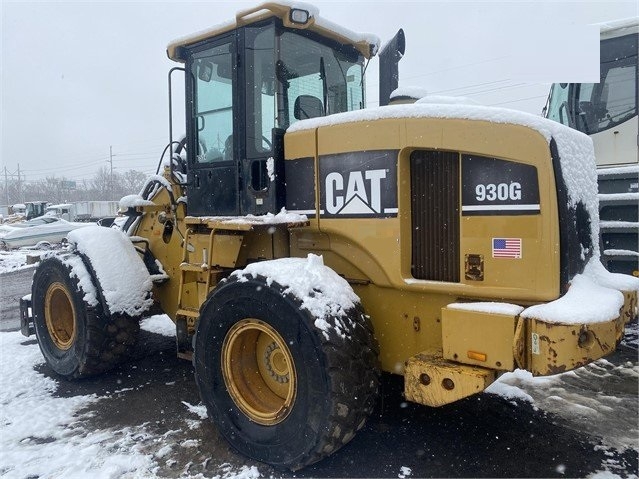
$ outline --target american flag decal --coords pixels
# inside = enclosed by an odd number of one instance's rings
[[[513,258],[518,259],[522,258],[522,242],[521,238],[492,238],[492,258]]]

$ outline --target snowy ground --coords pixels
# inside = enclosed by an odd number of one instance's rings
[[[6,332],[0,335],[0,477],[131,478],[163,477],[161,468],[167,466],[172,448],[197,448],[201,442],[196,439],[182,441],[172,445],[165,439],[178,431],[170,430],[158,436],[151,432],[149,424],[120,428],[87,428],[94,411],[105,398],[117,396],[133,389],[123,386],[99,397],[95,394],[61,396],[58,392],[60,382],[42,373],[43,358],[35,341],[24,337],[18,332]],[[639,366],[636,356],[638,331],[636,323],[625,339],[624,347],[631,351],[627,359],[613,363],[604,359],[579,370],[547,378],[534,378],[523,370],[505,374],[487,392],[512,400],[513,404],[531,403],[533,407],[555,415],[574,429],[598,439],[600,449],[611,456],[610,462],[602,464],[600,472],[589,477],[635,477],[613,458],[614,451],[639,450],[639,432],[637,428],[637,384],[639,380]],[[184,473],[178,477],[255,478],[272,473],[270,469],[262,472],[255,466],[222,464],[210,475]],[[25,251],[0,252],[0,273],[27,267]],[[185,429],[198,427],[206,416],[204,407],[196,403],[182,402]],[[155,316],[144,321],[141,327],[145,330],[165,336],[174,336],[174,324],[165,316]],[[396,477],[411,477],[411,467],[405,466],[396,472]],[[157,445],[149,452],[149,444]]]

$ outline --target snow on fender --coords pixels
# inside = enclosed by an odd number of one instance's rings
[[[307,258],[284,258],[262,262],[252,263],[242,270],[234,272],[230,277],[236,277],[239,282],[246,281],[250,277],[264,276],[269,287],[274,281],[285,288],[284,294],[291,294],[300,300],[302,308],[306,309],[316,318],[314,324],[319,329],[323,331],[324,336],[328,339],[328,332],[332,327],[340,337],[344,337],[345,333],[348,329],[343,322],[348,316],[347,312],[361,302],[347,281],[330,268],[324,265],[322,256],[309,254]],[[334,318],[334,326],[329,323],[329,318]]]
[[[68,240],[82,256],[88,260],[92,269],[109,312],[113,314],[121,313],[131,316],[139,316],[150,308],[153,303],[150,293],[152,288],[152,279],[142,260],[128,237],[123,233],[116,229],[95,226],[78,229],[70,232],[68,236]]]

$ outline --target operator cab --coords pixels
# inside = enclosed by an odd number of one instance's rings
[[[363,61],[373,54],[375,46],[352,35],[337,33],[320,25],[319,19],[310,11],[270,3],[249,11],[238,13],[235,24],[222,27],[169,45],[168,57],[185,63],[187,152],[187,172],[188,216],[216,216],[276,213],[285,205],[285,190],[283,137],[287,127],[300,120],[364,108]]]

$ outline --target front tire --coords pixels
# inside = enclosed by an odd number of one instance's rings
[[[316,327],[316,320],[323,319],[329,325],[334,318],[316,318],[308,310],[302,309],[300,299],[285,293],[283,287],[260,276],[249,279],[231,279],[214,292],[202,308],[195,341],[194,363],[196,380],[203,401],[220,431],[235,449],[243,454],[272,465],[295,470],[322,459],[350,441],[372,411],[377,397],[379,380],[378,351],[370,322],[359,306],[352,309],[340,321],[341,330]]]
[[[136,341],[140,323],[136,319],[121,315],[108,317],[103,314],[102,309],[97,301],[92,306],[85,298],[85,292],[80,283],[81,277],[86,289],[91,280],[79,257],[72,254],[64,257],[50,257],[41,262],[34,275],[32,287],[32,308],[35,331],[39,346],[48,365],[58,374],[68,379],[86,377],[104,372],[114,367],[128,357]]]

